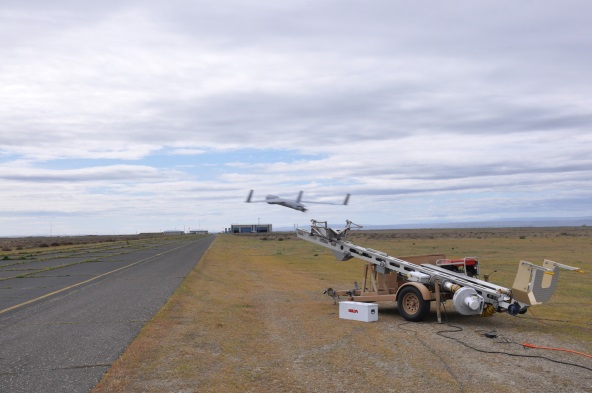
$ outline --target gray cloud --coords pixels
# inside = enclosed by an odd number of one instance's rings
[[[256,186],[263,194],[304,189],[312,197],[328,198],[348,191],[358,195],[358,208],[353,199],[348,214],[369,220],[398,221],[405,218],[458,217],[468,214],[489,217],[500,211],[515,215],[523,211],[534,216],[554,212],[589,212],[592,170],[591,42],[590,5],[587,1],[550,2],[466,1],[420,4],[398,1],[168,1],[127,1],[86,4],[73,1],[4,1],[0,15],[0,176],[11,188],[0,195],[17,211],[83,211],[90,203],[97,212],[123,212],[131,206],[140,211],[155,211],[172,218],[194,208],[192,201],[201,201],[200,213],[216,223],[265,214],[279,221],[294,221],[280,212],[241,204],[245,191]],[[34,194],[40,184],[52,185],[50,204],[39,200]],[[78,166],[50,169],[57,158],[65,162],[83,160]],[[190,159],[216,153],[215,162],[197,165]],[[389,207],[393,198],[407,206],[406,213]],[[255,157],[243,161],[244,150],[252,150]],[[419,205],[408,205],[404,196],[416,198]],[[327,214],[342,214],[335,210],[322,210]],[[258,161],[256,151],[267,155]],[[508,209],[491,209],[506,204]]]

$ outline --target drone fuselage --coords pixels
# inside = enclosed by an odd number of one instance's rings
[[[266,202],[269,204],[273,204],[282,206],[286,207],[303,212],[307,211],[306,207],[302,204],[301,203],[294,200],[290,200],[278,197],[278,196],[271,195],[267,195],[266,198]]]

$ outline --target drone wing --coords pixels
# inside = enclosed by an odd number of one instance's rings
[[[265,200],[252,200],[252,195],[253,197],[254,190],[250,190],[250,191],[246,200],[244,201],[247,203],[261,203],[268,202]]]
[[[349,203],[350,195],[351,194],[347,193],[345,198],[343,202],[341,203],[322,202],[310,201],[301,201],[304,203],[318,204],[335,205],[346,205]]]

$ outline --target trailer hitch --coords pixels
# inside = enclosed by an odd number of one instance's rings
[[[333,288],[328,288],[323,291],[323,294],[327,295],[333,299],[335,305],[337,302],[340,298],[339,296]]]

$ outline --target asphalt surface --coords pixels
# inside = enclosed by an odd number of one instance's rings
[[[67,253],[40,254],[22,261],[0,261],[0,392],[89,392],[138,334],[143,325],[160,309],[196,264],[216,236],[200,237],[187,235],[174,239],[155,239],[147,243],[120,244]]]

